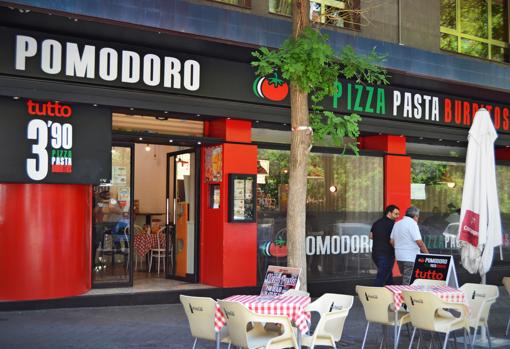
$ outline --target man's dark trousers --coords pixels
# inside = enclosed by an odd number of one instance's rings
[[[376,265],[378,270],[375,282],[375,287],[381,287],[385,285],[392,285],[394,284],[392,275],[392,271],[395,259],[394,256],[381,254],[377,254],[372,256],[373,260]]]

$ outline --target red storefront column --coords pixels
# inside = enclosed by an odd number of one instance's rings
[[[79,295],[89,290],[91,286],[91,185],[39,184],[12,184],[0,183],[0,300],[30,300],[56,298]]]
[[[220,184],[220,209],[210,208],[210,183],[204,183],[204,149],[202,150],[201,213],[200,236],[200,282],[219,287],[239,287],[256,285],[257,257],[257,223],[228,223],[228,177],[229,173],[246,174],[257,174],[257,146],[249,144],[251,140],[251,121],[221,119],[209,122],[205,126],[205,136],[221,138],[228,142],[237,142],[237,144],[227,143],[222,144],[222,180]]]
[[[399,206],[402,217],[406,210],[411,204],[411,157],[405,156],[406,152],[406,137],[387,135],[379,135],[377,136],[368,136],[360,138],[360,149],[377,150],[385,152],[384,161],[384,207],[393,204]],[[392,271],[394,276],[401,276],[396,262]]]
[[[377,136],[368,136],[360,138],[360,149],[384,151],[386,154],[384,157],[384,205],[385,207],[391,204],[397,205],[403,213],[411,204],[410,194],[411,182],[411,157],[405,156],[406,152],[406,137],[387,135],[379,135]]]

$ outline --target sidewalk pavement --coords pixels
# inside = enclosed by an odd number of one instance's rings
[[[161,348],[184,349],[192,348],[193,342],[186,317],[180,304],[164,304],[158,305],[57,309],[8,312],[0,312],[0,349],[18,348],[136,348]],[[360,348],[366,324],[361,304],[357,298],[345,324],[343,336],[337,348]],[[510,312],[510,298],[504,289],[500,287],[500,297],[491,310],[490,329],[493,337],[503,337]],[[382,326],[371,325],[366,348],[378,348],[376,341],[382,337]],[[197,348],[215,348],[214,342],[199,341]],[[409,339],[404,330],[399,347],[408,348]],[[388,332],[390,339],[393,332],[389,328]],[[464,348],[459,342],[458,348]],[[228,348],[223,343],[222,348]]]

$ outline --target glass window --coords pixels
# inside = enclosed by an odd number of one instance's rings
[[[119,283],[126,284],[130,282],[130,276],[131,236],[129,228],[131,218],[130,213],[130,207],[131,197],[130,193],[131,179],[131,148],[113,146],[112,151],[112,178],[110,183],[94,186],[93,217],[93,244],[92,248],[93,268],[93,285],[108,283]]]
[[[440,26],[441,32],[440,49],[457,52],[477,57],[503,62],[509,62],[508,51],[508,0],[441,0],[441,9]]]
[[[460,255],[457,237],[460,217],[465,169],[465,164],[460,162],[452,162],[412,159],[412,179],[411,204],[421,209],[419,224],[420,230],[424,241],[431,253],[454,255],[458,267]],[[505,261],[510,257],[510,241],[509,237],[510,227],[510,166],[503,166],[499,165],[496,167],[498,192],[503,232],[503,251]],[[494,264],[502,264],[498,247],[494,259]]]
[[[208,0],[214,2],[215,2],[228,4],[242,7],[249,8],[251,7],[251,0]]]
[[[371,224],[381,216],[383,208],[383,159],[378,157],[325,154],[311,154],[309,161],[307,182],[306,237],[306,249],[309,281],[314,281],[375,274],[376,270],[371,259],[371,241],[368,237]],[[288,192],[288,177],[289,151],[259,149],[258,160],[257,192],[258,252],[258,280],[261,284],[268,265],[286,265],[287,248],[286,243],[286,215]]]
[[[310,19],[315,22],[333,26],[358,30],[360,29],[360,0],[316,0],[314,1],[310,1]],[[292,10],[291,0],[269,0],[269,12],[286,16],[292,16],[291,8]]]

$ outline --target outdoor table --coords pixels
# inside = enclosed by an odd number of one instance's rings
[[[273,297],[252,295],[235,295],[224,299],[230,301],[235,301],[241,303],[254,312],[259,314],[278,315],[285,315],[295,324],[298,330],[298,345],[301,346],[301,333],[305,333],[309,330],[311,319],[311,313],[305,310],[312,299],[308,296],[284,296],[282,295]],[[225,316],[217,303],[215,317],[215,330],[217,335],[226,324]],[[219,348],[219,334],[217,336],[217,348]]]
[[[465,303],[465,295],[460,289],[456,289],[448,286],[435,286],[413,285],[386,285],[385,287],[392,292],[394,300],[395,325],[394,326],[394,348],[396,349],[397,328],[398,316],[398,312],[401,308],[404,302],[403,291],[422,291],[431,292],[442,300],[446,302],[453,303]]]

